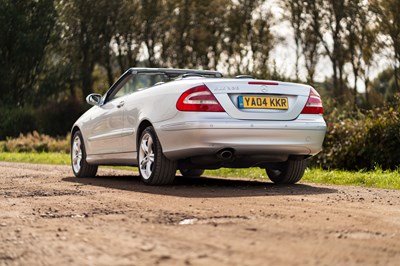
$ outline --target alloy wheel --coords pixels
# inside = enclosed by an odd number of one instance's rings
[[[152,137],[149,133],[145,133],[147,134],[144,134],[141,140],[139,154],[139,169],[141,174],[144,179],[149,179],[153,171],[154,161],[154,148],[153,144],[154,142]]]
[[[81,141],[79,137],[80,136],[76,136],[73,142],[71,154],[72,160],[72,164],[74,172],[77,173],[79,172],[81,167],[82,153]]]

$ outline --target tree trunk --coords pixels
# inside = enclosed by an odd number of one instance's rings
[[[83,96],[85,97],[93,92],[93,85],[92,72],[94,67],[93,64],[87,63],[86,64],[86,60],[84,60],[81,67],[81,74],[82,88]]]
[[[110,53],[111,52],[107,51],[105,53],[105,64],[107,75],[107,76],[109,87],[111,87],[114,82],[113,72],[111,64],[111,60]]]
[[[299,60],[301,55],[300,46],[300,42],[299,38],[296,38],[295,36],[296,53],[295,68],[296,82],[298,82],[300,81],[299,76]]]
[[[354,74],[354,86],[353,90],[354,94],[354,107],[353,105],[354,110],[356,110],[358,106],[357,105],[357,86],[358,74],[358,70],[356,69],[353,70]]]
[[[368,90],[369,82],[369,78],[367,77],[364,82],[365,86],[365,93],[367,106],[370,107],[369,91]]]
[[[339,71],[339,75],[338,79],[339,83],[339,94],[338,98],[340,103],[344,103],[346,98],[344,89],[343,74],[343,66],[339,61],[339,68],[338,66]]]
[[[394,71],[395,87],[395,88],[398,93],[400,93],[399,76],[397,64],[396,59],[400,57],[398,54],[395,54]]]
[[[122,49],[121,45],[122,45],[120,38],[122,37],[118,36],[116,39],[116,41],[118,49],[118,54],[117,59],[120,70],[121,75],[125,70],[125,67],[123,63]],[[126,38],[125,41],[126,43]]]
[[[336,60],[332,60],[333,74],[333,95],[337,100],[339,95],[338,88],[338,84],[337,67]]]

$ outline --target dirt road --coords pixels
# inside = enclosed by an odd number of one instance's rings
[[[104,169],[99,170],[100,177],[79,179],[72,177],[70,167],[62,166],[19,164],[0,162],[0,265],[235,265],[400,265],[400,191],[310,184],[301,184],[293,186],[276,186],[268,182],[260,182],[247,180],[206,178],[189,179],[179,178],[173,186],[163,187],[149,187],[142,184],[137,174],[127,171]]]

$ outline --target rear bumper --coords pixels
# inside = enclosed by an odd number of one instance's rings
[[[315,117],[312,119],[299,119],[292,121],[253,121],[245,120],[223,121],[219,120],[213,121],[195,121],[168,123],[158,124],[154,125],[165,155],[167,158],[175,160],[204,155],[212,155],[223,149],[229,148],[234,150],[236,155],[281,155],[314,155],[321,151],[326,131],[326,124],[322,117]]]

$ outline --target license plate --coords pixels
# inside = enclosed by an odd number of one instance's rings
[[[287,110],[289,107],[288,98],[286,97],[279,97],[257,96],[238,96],[238,107],[241,109],[276,109]]]

